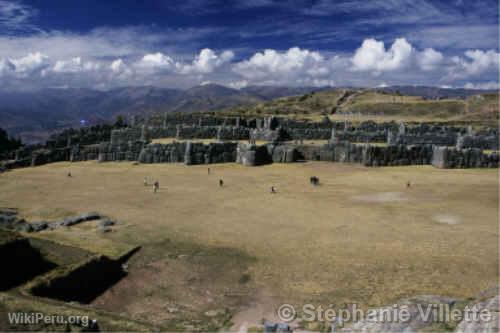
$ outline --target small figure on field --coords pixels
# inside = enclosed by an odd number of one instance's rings
[[[207,173],[209,176],[211,171],[210,168],[207,169]]]
[[[274,186],[271,186],[270,191],[270,193],[274,193],[272,194],[277,193]]]
[[[144,186],[148,186],[148,182],[146,177],[144,177]]]
[[[72,176],[71,172],[68,172],[67,177],[72,177]]]
[[[219,186],[222,187],[223,187],[224,183],[222,179],[219,179]]]
[[[156,193],[159,189],[159,183],[160,182],[156,181],[154,183],[154,193]]]
[[[319,185],[319,178],[315,176],[311,176],[313,177],[310,177],[310,183],[315,186]]]
[[[407,181],[406,187],[409,188],[411,187],[411,185],[410,181]]]

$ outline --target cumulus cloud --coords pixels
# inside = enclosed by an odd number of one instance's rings
[[[413,51],[412,45],[404,38],[397,38],[388,50],[385,49],[384,42],[373,39],[365,39],[360,48],[357,49],[352,59],[353,71],[368,71],[377,74],[387,71],[392,71],[400,69],[408,65],[411,59]]]
[[[170,69],[174,67],[174,62],[172,58],[160,52],[149,54],[144,55],[140,61],[135,65],[140,68],[151,69]]]
[[[176,63],[178,70],[181,74],[204,74],[213,72],[217,68],[229,62],[233,59],[234,55],[233,51],[225,51],[219,54],[208,48],[203,48],[200,52],[195,58],[191,64]]]
[[[439,52],[431,48],[427,48],[423,51],[418,53],[417,57],[417,61],[420,68],[425,71],[432,71],[442,62],[444,58],[441,52]]]
[[[11,59],[8,61],[13,65],[15,73],[22,76],[28,76],[40,72],[49,65],[49,58],[45,55],[39,52],[31,53],[23,57]]]
[[[124,62],[121,58],[115,60],[110,64],[110,68],[112,72],[118,73],[124,71],[127,67]]]
[[[313,84],[315,81],[319,86],[326,82],[319,80],[328,76],[332,73],[332,62],[325,59],[319,52],[294,47],[284,52],[268,49],[262,52],[255,53],[250,59],[239,62],[234,66],[233,71],[243,76],[244,78],[255,81],[260,81],[264,83],[279,82],[287,84],[293,84],[297,83],[301,80]]]
[[[451,70],[451,75],[457,78],[460,78],[472,76],[476,76],[484,73],[489,70],[493,70],[497,72],[500,62],[500,54],[493,50],[484,51],[480,50],[469,50],[465,52],[465,58],[460,57],[456,56],[451,59],[455,65]]]
[[[60,60],[56,61],[56,62],[52,68],[53,71],[57,73],[76,73],[99,70],[101,66],[99,63],[88,61],[87,62],[83,61],[81,57],[75,57],[69,60]]]

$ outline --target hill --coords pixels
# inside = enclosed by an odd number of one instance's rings
[[[320,119],[327,114],[333,119],[358,119],[363,120],[370,119],[377,120],[438,121],[471,122],[495,126],[498,119],[499,97],[497,92],[472,95],[464,99],[456,97],[445,98],[441,96],[437,99],[429,99],[423,96],[402,95],[400,91],[393,92],[377,89],[334,89],[308,93],[298,96],[285,97],[252,105],[245,105],[227,109],[222,112],[231,115],[261,116],[266,115],[278,115],[301,119]]]

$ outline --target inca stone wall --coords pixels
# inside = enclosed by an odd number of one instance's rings
[[[94,144],[96,145],[91,145],[85,146],[75,145],[71,147],[70,154],[70,161],[73,162],[81,161],[96,160],[99,158],[99,144]]]
[[[260,165],[273,162],[280,163],[287,163],[305,160],[327,161],[345,163],[358,163],[368,166],[384,166],[415,165],[430,164],[432,157],[432,146],[428,145],[422,146],[417,145],[413,146],[394,146],[380,147],[367,144],[355,144],[347,142],[341,142],[336,144],[329,144],[321,146],[309,145],[277,144],[271,144],[260,146],[245,144],[239,144],[238,150],[237,162],[249,166]]]
[[[43,149],[34,151],[31,156],[31,166],[37,166],[49,163],[64,161],[68,161],[70,154],[70,148],[58,148],[56,149]]]
[[[256,118],[220,117],[203,114],[178,114],[174,115],[157,115],[147,118],[134,117],[130,127],[116,129],[111,126],[97,126],[75,130],[67,130],[51,137],[45,145],[35,145],[23,147],[11,155],[11,160],[2,162],[2,170],[61,161],[76,161],[97,160],[101,162],[112,161],[138,161],[142,163],[171,163],[182,162],[189,164],[224,163],[237,161],[246,165],[260,165],[274,162],[285,163],[303,160],[313,160],[356,163],[373,166],[428,164],[435,160],[432,164],[441,167],[485,167],[498,166],[498,154],[484,154],[482,150],[498,150],[498,129],[488,128],[473,131],[471,127],[449,126],[427,123],[408,125],[394,122],[378,123],[371,121],[362,122],[354,126],[349,121],[332,122],[325,116],[321,122],[301,121],[276,117]],[[175,142],[168,145],[149,144],[151,139],[167,137],[180,140],[201,139],[216,139],[222,141],[207,145],[200,143]],[[329,144],[321,146],[303,144],[303,140],[328,140]],[[255,146],[255,141],[265,141],[270,143],[264,146]],[[248,140],[249,144],[238,145],[233,141]],[[369,144],[384,142],[389,146],[383,147]],[[432,150],[432,146],[453,148]]]
[[[122,161],[137,161],[140,153],[143,147],[144,143],[139,141],[133,142],[131,141],[127,143],[113,144],[110,142],[104,142],[99,145],[99,151],[98,160],[99,162]]]
[[[185,156],[184,163],[188,165],[200,164],[221,163],[227,163],[236,161],[236,153],[237,143],[230,142],[212,143],[207,144],[199,143],[194,143],[188,142],[186,146]]]
[[[483,135],[477,134],[479,135],[459,135],[456,142],[456,149],[473,148],[478,148],[488,150],[498,150],[499,145],[498,142],[498,135]]]
[[[174,142],[170,144],[150,144],[144,147],[141,151],[137,160],[141,163],[176,163],[183,162],[185,154],[186,147],[186,143],[182,142]]]
[[[257,166],[271,163],[272,161],[267,148],[265,145],[258,146],[254,144],[244,143],[239,143],[237,147],[236,162],[246,166]]]
[[[436,167],[441,168],[497,168],[499,165],[499,155],[495,153],[491,154],[486,154],[480,149],[476,148],[464,149],[460,149],[445,147],[440,147],[434,146],[431,164]]]
[[[142,135],[146,136],[145,135],[145,127],[130,127],[128,128],[120,129],[112,131],[110,137],[110,143],[113,145],[127,144],[129,142],[134,142],[148,139]]]
[[[169,144],[149,144],[143,148],[138,157],[138,161],[142,163],[176,163],[183,162],[188,165],[202,164],[221,163],[236,162],[236,143],[227,142],[203,144],[204,143],[180,142],[174,142]]]

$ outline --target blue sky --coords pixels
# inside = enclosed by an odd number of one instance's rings
[[[152,85],[164,87],[184,88],[209,82],[218,83],[237,88],[252,84],[308,86],[374,86],[400,84],[434,85],[438,86],[492,88],[498,87],[499,48],[498,35],[498,0],[465,1],[445,1],[375,0],[371,1],[281,0],[219,1],[215,0],[151,1],[102,1],[0,0],[0,82],[3,89],[34,89],[52,87],[79,87],[103,89],[129,85]]]

